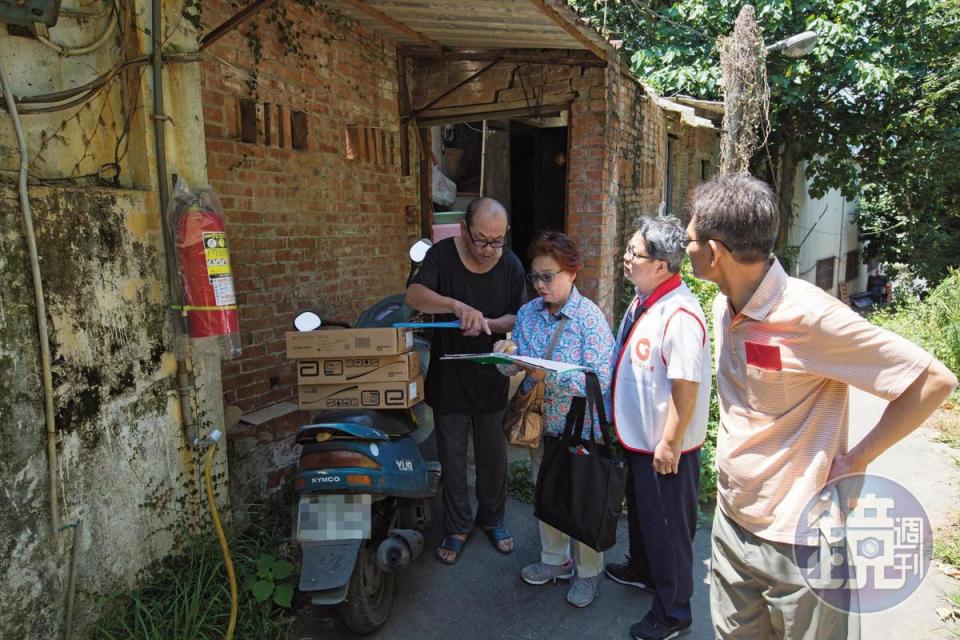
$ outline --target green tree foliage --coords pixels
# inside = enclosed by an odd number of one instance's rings
[[[822,195],[828,188],[838,188],[848,197],[861,197],[860,224],[871,240],[866,255],[912,262],[922,274],[935,281],[945,276],[948,263],[956,264],[960,239],[958,134],[960,121],[960,4],[956,0],[756,0],[757,18],[768,44],[804,30],[817,30],[820,39],[812,53],[798,60],[771,53],[767,62],[771,99],[769,147],[755,155],[753,172],[777,184],[776,175],[791,176],[797,162],[806,161],[814,196]],[[623,50],[635,73],[665,95],[684,94],[711,99],[722,99],[717,38],[729,33],[743,1],[725,0],[568,0],[610,38],[623,40]],[[782,203],[790,203],[789,188],[780,188]]]

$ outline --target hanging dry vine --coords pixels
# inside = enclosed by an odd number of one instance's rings
[[[731,35],[719,39],[718,46],[720,53],[724,99],[723,139],[721,143],[721,171],[725,173],[748,172],[751,159],[757,148],[765,143],[769,130],[769,104],[770,96],[766,72],[766,52],[761,31],[756,21],[755,10],[752,5],[744,5],[738,16]]]

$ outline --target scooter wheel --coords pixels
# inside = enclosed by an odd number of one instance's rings
[[[347,626],[355,633],[364,635],[372,633],[381,627],[387,620],[391,611],[394,592],[395,574],[384,571],[379,567],[376,561],[378,543],[368,539],[358,552],[358,558],[349,582],[347,597],[340,607]]]

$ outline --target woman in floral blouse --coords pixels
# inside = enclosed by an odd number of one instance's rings
[[[567,235],[556,232],[545,232],[536,237],[530,248],[531,269],[527,276],[539,295],[519,309],[511,340],[499,341],[494,350],[544,358],[556,330],[561,330],[549,359],[583,366],[596,372],[606,399],[609,391],[615,341],[603,313],[594,303],[581,295],[574,283],[584,264],[579,249]],[[540,530],[542,548],[541,561],[523,568],[521,576],[526,583],[539,585],[559,579],[574,580],[567,594],[568,603],[584,608],[596,598],[599,575],[603,567],[602,554],[575,540],[572,559],[570,537],[541,521]],[[525,392],[539,379],[545,380],[544,426],[547,438],[562,434],[573,396],[586,396],[584,371],[552,373],[537,369],[526,369],[526,377],[522,384]],[[500,366],[501,373],[512,375],[519,371],[518,367]],[[538,466],[542,456],[542,447],[532,452],[534,465]]]

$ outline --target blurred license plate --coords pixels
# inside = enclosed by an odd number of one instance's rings
[[[297,538],[301,541],[323,542],[336,540],[365,539],[371,537],[371,513],[372,495],[356,495],[301,496],[299,505],[297,525]]]

